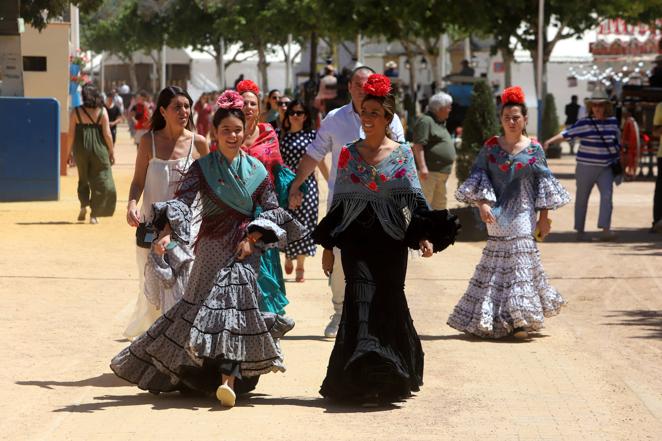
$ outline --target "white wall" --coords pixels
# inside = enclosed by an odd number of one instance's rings
[[[69,100],[68,89],[69,79],[69,23],[49,23],[47,27],[40,32],[28,25],[21,37],[22,56],[47,56],[47,72],[23,72],[24,88],[25,97],[53,97],[60,103],[60,129],[62,133],[68,132],[69,116],[68,104]]]

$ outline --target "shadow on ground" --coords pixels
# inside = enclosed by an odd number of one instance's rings
[[[613,241],[604,242],[600,241],[601,233],[597,231],[585,233],[585,240],[581,241],[577,240],[577,233],[573,231],[552,232],[544,241],[548,243],[595,243],[607,247],[612,247],[617,246],[621,249],[623,244],[640,244],[639,246],[643,248],[649,247],[651,250],[656,249],[662,251],[662,235],[652,233],[646,228],[638,229],[615,229],[616,237]]]
[[[658,310],[631,310],[627,311],[612,311],[612,314],[606,315],[608,319],[619,320],[604,324],[608,326],[625,326],[638,327],[643,334],[634,336],[632,338],[662,339],[662,311]]]
[[[53,411],[57,412],[90,413],[119,407],[140,406],[151,406],[151,410],[170,410],[174,409],[193,410],[226,411],[231,410],[220,406],[217,400],[206,396],[194,396],[172,393],[156,395],[148,393],[138,393],[134,395],[105,395],[94,397],[92,402],[68,405]],[[281,406],[292,406],[324,409],[325,413],[353,413],[382,412],[400,409],[399,404],[391,404],[368,408],[350,404],[345,405],[332,402],[321,397],[273,397],[263,394],[250,394],[238,397],[236,407]]]
[[[33,226],[40,225],[44,226],[61,225],[76,225],[83,224],[83,222],[60,221],[45,221],[41,222],[17,222],[16,225],[25,226]]]
[[[447,335],[419,335],[420,341],[440,341],[453,340],[464,341],[472,343],[497,344],[515,344],[530,343],[540,339],[550,337],[544,334],[531,332],[528,339],[518,339],[511,336],[497,339],[482,338],[468,334],[463,333]]]
[[[105,373],[95,377],[73,381],[23,381],[17,381],[16,384],[24,386],[36,386],[47,389],[52,389],[55,387],[83,387],[88,386],[108,388],[109,387],[123,387],[130,386],[131,384],[112,373]]]

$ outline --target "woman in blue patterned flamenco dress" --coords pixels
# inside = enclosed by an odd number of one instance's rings
[[[520,87],[511,87],[502,93],[501,124],[505,135],[489,139],[479,153],[469,177],[456,192],[457,201],[478,205],[481,218],[487,225],[488,239],[480,261],[465,293],[448,319],[448,324],[455,329],[480,337],[496,339],[511,335],[517,338],[528,338],[528,333],[542,329],[544,318],[558,314],[565,301],[557,291],[548,284],[534,239],[534,234],[543,239],[550,231],[548,212],[570,202],[569,194],[552,174],[546,163],[545,154],[540,144],[526,136],[527,108]]]

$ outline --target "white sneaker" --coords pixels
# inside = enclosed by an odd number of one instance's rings
[[[337,334],[341,317],[341,314],[335,314],[330,317],[330,321],[325,329],[324,333],[325,337],[330,338],[335,338]]]
[[[216,396],[220,403],[224,407],[234,407],[236,400],[236,395],[234,391],[227,385],[223,384],[217,388]]]

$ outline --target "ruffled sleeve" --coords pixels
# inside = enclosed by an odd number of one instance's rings
[[[491,204],[496,203],[496,195],[494,188],[487,172],[487,148],[483,147],[480,151],[475,161],[469,176],[460,186],[456,191],[455,195],[456,199],[460,202],[469,204],[481,201],[486,201]]]
[[[422,240],[429,240],[433,245],[433,249],[435,253],[443,250],[454,243],[461,226],[456,215],[452,215],[448,210],[430,210],[426,208],[424,209],[419,209],[414,212],[405,237],[406,242],[409,247],[416,250],[420,247],[419,242]]]
[[[344,205],[340,204],[332,208],[330,212],[323,218],[315,228],[312,237],[315,243],[320,245],[327,250],[337,246],[337,242],[336,237],[332,233],[341,222],[343,218],[343,211]]]
[[[262,188],[261,192],[258,196],[258,201],[261,211],[256,216],[255,220],[249,223],[247,230],[249,232],[258,231],[263,234],[258,244],[262,248],[277,248],[284,250],[287,244],[303,239],[309,234],[306,228],[294,218],[290,212],[280,207],[274,190],[269,181]]]
[[[536,183],[535,192],[535,209],[540,210],[544,209],[553,210],[561,207],[569,203],[571,199],[569,193],[553,175],[547,164],[544,151],[538,143],[535,148],[534,154],[531,159]]]
[[[172,239],[182,244],[190,245],[191,237],[191,227],[192,211],[190,206],[182,200],[176,199],[167,201],[154,203],[153,208],[154,216],[152,224],[158,231],[162,231],[166,224],[170,224],[171,232],[170,234]]]

